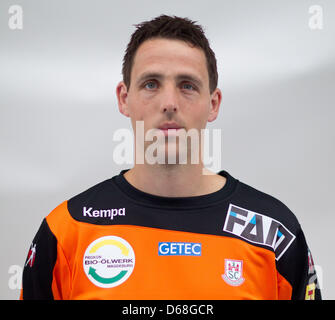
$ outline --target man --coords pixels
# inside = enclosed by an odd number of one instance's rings
[[[135,165],[129,170],[124,170],[119,174],[62,203],[46,217],[33,241],[34,261],[25,264],[21,299],[321,299],[312,258],[299,223],[293,213],[280,201],[237,180],[224,170],[216,174],[205,169],[201,160],[191,162],[192,156],[199,155],[203,141],[200,132],[218,116],[222,93],[217,87],[216,60],[201,27],[188,19],[163,15],[138,25],[128,45],[123,64],[123,81],[119,83],[116,90],[120,112],[131,119],[135,135]],[[155,152],[147,152],[153,145],[144,137],[156,137]],[[170,149],[175,158],[184,158],[185,162],[171,161]],[[190,136],[195,142],[196,148],[188,143]],[[183,140],[183,133],[194,132]],[[163,161],[153,161],[158,154]]]

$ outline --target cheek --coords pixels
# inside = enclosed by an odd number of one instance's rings
[[[192,122],[193,127],[203,128],[206,127],[207,122],[209,114],[209,109],[207,105],[205,104],[197,104],[190,106],[191,107],[187,109],[187,114],[186,118],[190,119],[190,122]]]
[[[128,100],[128,102],[129,114],[132,120],[139,121],[143,120],[144,114],[143,114],[146,108],[145,107],[141,101],[141,100],[134,96],[130,96]]]
[[[133,128],[135,129],[136,125],[136,121],[144,121],[144,130],[149,125],[150,119],[154,113],[152,112],[151,105],[147,102],[143,101],[143,99],[138,99],[134,98],[129,100],[129,113],[131,120]]]

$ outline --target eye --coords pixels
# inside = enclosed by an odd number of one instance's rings
[[[144,84],[144,88],[148,89],[152,90],[150,89],[155,89],[157,86],[156,82],[154,81],[149,81]]]
[[[195,86],[191,85],[193,84],[187,83],[183,83],[182,86],[182,88],[187,90],[191,90],[191,91],[196,89]]]

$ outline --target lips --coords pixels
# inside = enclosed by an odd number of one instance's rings
[[[184,128],[177,123],[175,122],[166,122],[161,125],[160,125],[158,129],[162,130],[165,136],[172,135],[170,134],[174,135],[179,129],[183,129]]]
[[[163,130],[174,129],[180,129],[182,128],[178,123],[174,122],[167,122],[163,123],[160,127],[159,125],[159,129]]]

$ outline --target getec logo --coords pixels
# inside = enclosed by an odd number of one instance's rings
[[[159,242],[158,247],[158,255],[169,256],[201,256],[201,250],[202,248],[201,243],[179,242]]]

